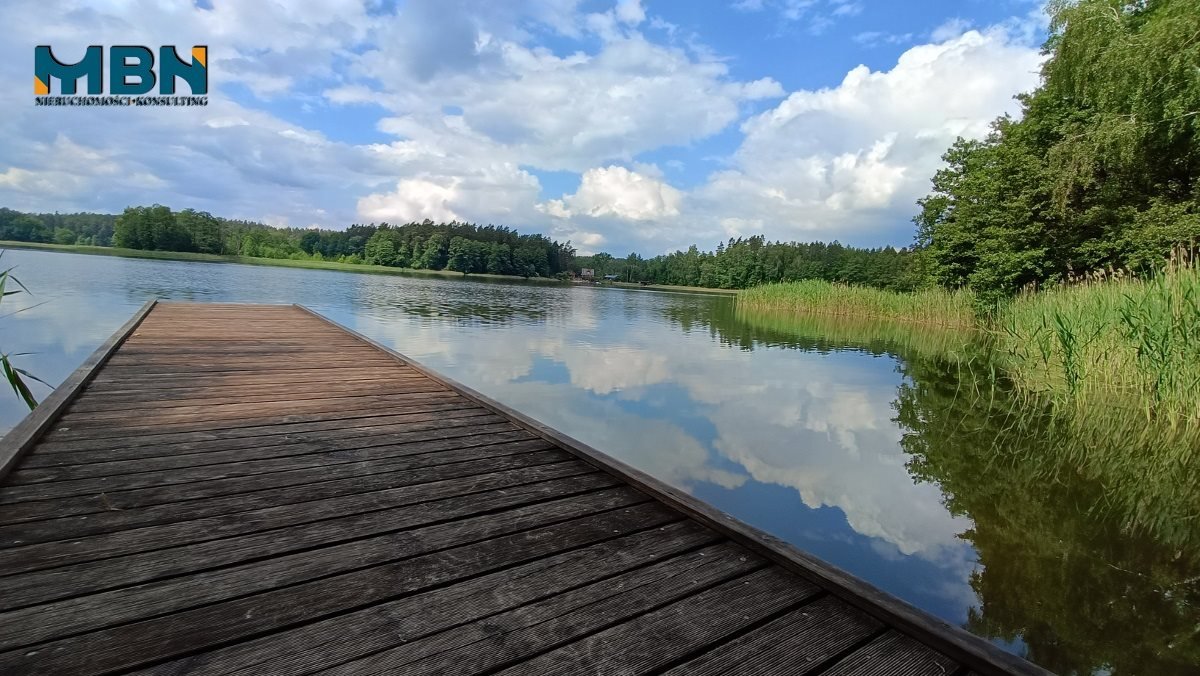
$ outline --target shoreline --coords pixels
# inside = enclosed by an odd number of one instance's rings
[[[85,245],[67,245],[47,243],[0,240],[0,249],[18,249],[144,259],[192,262],[239,264],[362,273],[407,276],[428,276],[452,279],[479,279],[561,285],[568,286],[585,284],[548,277],[525,277],[484,273],[465,274],[456,271],[403,268],[369,264],[357,264],[328,261],[300,260],[169,251],[147,250]],[[611,282],[596,286],[627,289],[712,294],[735,296],[739,290],[669,285],[646,285],[624,282]]]
[[[474,273],[467,275],[455,271],[402,268],[368,264],[355,264],[330,261],[298,260],[183,252],[131,249],[85,245],[68,245],[0,240],[0,249],[19,249],[143,259],[192,262],[238,264],[350,272],[369,274],[387,274],[405,276],[430,276],[454,279],[483,279],[565,285],[570,283],[553,278],[541,277],[524,278],[517,276]]]

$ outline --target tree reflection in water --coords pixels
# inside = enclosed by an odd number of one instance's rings
[[[969,611],[966,629],[987,638],[1025,642],[1030,659],[1062,674],[1195,674],[1200,664],[1200,472],[1195,471],[1200,438],[1196,430],[1149,423],[1140,412],[1115,407],[1101,411],[1056,411],[1035,400],[1015,395],[990,365],[985,337],[903,325],[856,322],[833,318],[753,315],[738,312],[732,308],[673,307],[668,317],[687,331],[707,329],[725,344],[748,350],[765,345],[820,351],[855,350],[895,356],[903,377],[894,405],[912,478],[940,486],[947,509],[974,522],[962,536],[975,547],[980,565],[969,581],[981,602]]]

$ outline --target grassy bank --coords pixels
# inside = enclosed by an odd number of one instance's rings
[[[821,350],[836,350],[845,348],[867,350],[876,353],[893,352],[905,355],[917,355],[929,358],[951,356],[955,359],[969,359],[976,351],[979,332],[973,328],[950,327],[828,313],[802,313],[774,310],[747,309],[739,304],[734,313],[739,322],[768,336],[778,336],[773,340],[769,337],[766,342],[786,344],[783,337],[798,338]]]
[[[1097,274],[1079,282],[1021,295],[1003,310],[994,327],[1002,352],[1003,366],[1024,390],[1046,392],[1063,401],[1127,406],[1132,402],[1149,417],[1200,421],[1200,266],[1197,261],[1178,258],[1159,274],[1145,280],[1124,275]]]
[[[221,263],[234,263],[252,265],[328,270],[377,274],[390,274],[406,276],[430,276],[461,279],[464,275],[456,271],[403,268],[376,265],[344,263],[329,261],[301,260],[251,257],[182,252],[159,251],[80,245],[68,245],[7,241],[0,240],[0,249],[28,249],[65,252],[83,254],[162,260]],[[527,281],[519,277],[478,273],[466,276],[473,279],[489,279],[513,281]],[[549,278],[530,278],[528,281],[543,283],[562,284],[560,280]]]
[[[826,315],[927,324],[945,327],[974,328],[976,323],[972,308],[972,298],[969,292],[938,289],[924,290],[912,293],[899,293],[870,288],[837,284],[816,280],[765,285],[741,291],[738,295],[739,309]]]
[[[971,327],[992,338],[990,346],[994,364],[1025,393],[1048,397],[1057,404],[1076,406],[1083,412],[1109,410],[1114,406],[1139,412],[1145,418],[1200,423],[1200,263],[1179,257],[1164,271],[1147,279],[1118,274],[1099,274],[1071,283],[1024,294],[1001,308],[996,316],[984,322],[973,314],[970,293],[939,290],[899,293],[811,281],[758,287],[738,294],[738,314],[777,317],[782,313],[850,317],[903,324],[917,330]],[[896,331],[912,342],[918,340],[905,331]]]

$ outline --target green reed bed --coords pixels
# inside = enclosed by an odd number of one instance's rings
[[[981,336],[977,329],[831,314],[798,313],[785,311],[748,309],[740,306],[734,311],[738,321],[767,335],[788,336],[825,349],[854,348],[877,352],[896,352],[903,355],[916,354],[927,357],[951,358],[955,361],[970,360],[978,351],[977,346]]]
[[[1079,281],[1020,296],[999,313],[995,325],[1002,366],[1023,390],[1050,393],[1059,403],[1069,402],[1101,415],[1109,407],[1136,408],[1147,417],[1175,421],[1200,422],[1200,264],[1186,257],[1177,257],[1160,273],[1144,279],[1119,272],[1097,273]]]
[[[738,293],[738,315],[772,321],[789,314],[796,317],[831,316],[905,325],[909,328],[870,326],[869,333],[878,336],[887,333],[900,337],[902,343],[931,342],[911,335],[914,330],[977,329],[989,337],[990,366],[1011,380],[1021,392],[1049,397],[1056,405],[1078,407],[1081,413],[1101,415],[1112,407],[1139,412],[1144,418],[1200,426],[1200,261],[1179,253],[1161,272],[1141,278],[1123,271],[1101,271],[1070,282],[1022,294],[985,320],[975,314],[971,292],[934,289],[903,293],[810,280],[761,286]],[[863,327],[846,327],[852,333]]]
[[[900,293],[864,287],[837,284],[816,280],[801,281],[760,286],[738,292],[738,307],[749,310],[763,310],[880,319],[953,327],[974,327],[976,323],[972,309],[973,297],[968,291],[949,291],[942,289],[930,289],[909,293]]]

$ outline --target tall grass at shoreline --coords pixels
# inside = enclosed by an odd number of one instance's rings
[[[781,312],[803,315],[828,315],[898,322],[913,326],[973,328],[989,338],[993,364],[1024,393],[1049,398],[1055,405],[1076,407],[1081,413],[1100,414],[1115,407],[1139,412],[1144,419],[1200,426],[1200,261],[1180,252],[1157,274],[1141,278],[1121,271],[1101,271],[1071,282],[1021,294],[990,317],[981,319],[973,312],[970,292],[937,290],[900,293],[812,281],[762,286],[738,294],[738,313],[774,316]]]
[[[781,336],[791,336],[802,341],[809,341],[820,349],[836,350],[843,348],[882,352],[895,350],[903,354],[915,354],[925,357],[942,357],[951,356],[951,360],[968,359],[979,337],[974,328],[947,327],[834,314],[799,313],[782,311],[738,308],[735,312],[738,321],[752,328]]]
[[[1071,283],[1020,295],[998,315],[994,329],[1001,349],[1001,364],[1023,390],[1050,393],[1057,401],[1088,405],[1135,406],[1148,418],[1200,422],[1200,263],[1181,252],[1159,273],[1143,279],[1118,271],[1101,271]]]
[[[765,285],[738,292],[738,306],[743,309],[793,312],[920,323],[946,327],[967,328],[977,326],[973,311],[973,297],[969,291],[950,291],[942,289],[930,289],[907,293],[900,293],[871,288],[838,284],[817,280],[800,281]]]
[[[1052,486],[1080,477],[1104,487],[1103,499],[1085,508],[1096,518],[1117,519],[1123,528],[1180,548],[1195,548],[1200,541],[1195,505],[1200,492],[1200,473],[1193,471],[1200,454],[1200,358],[1199,313],[1191,301],[1200,299],[1200,273],[1194,263],[1176,262],[1172,268],[1149,280],[1106,274],[1017,298],[992,321],[978,321],[973,329],[951,328],[928,323],[863,318],[836,313],[774,311],[739,305],[734,312],[739,323],[765,333],[764,342],[807,346],[814,349],[845,347],[898,354],[913,380],[904,390],[926,406],[915,419],[937,426],[946,444],[977,443],[992,453],[990,461],[1026,476],[1029,484]],[[918,438],[925,438],[931,428],[922,428]]]

